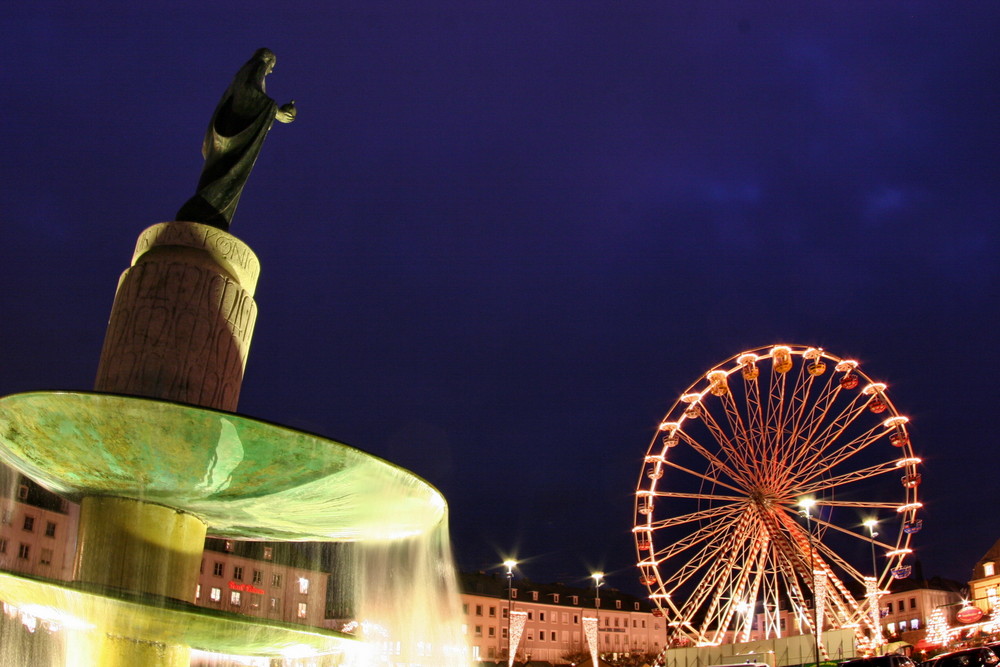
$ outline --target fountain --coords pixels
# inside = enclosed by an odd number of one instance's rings
[[[192,650],[275,659],[308,657],[332,664],[468,665],[460,630],[457,591],[447,538],[447,506],[439,491],[407,471],[344,444],[235,413],[256,315],[253,296],[261,265],[250,248],[220,225],[176,220],[155,225],[141,232],[131,264],[120,277],[93,392],[30,392],[0,398],[0,461],[81,507],[73,581],[66,582],[6,572],[0,573],[0,597],[5,607],[57,630],[61,649],[51,651],[53,664],[181,666],[190,664]],[[343,542],[356,544],[339,582],[363,631],[350,633],[248,617],[193,605],[206,535],[245,540]],[[0,664],[23,664],[5,648]]]

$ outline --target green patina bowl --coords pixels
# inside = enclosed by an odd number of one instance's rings
[[[248,539],[328,541],[391,540],[424,533],[443,520],[447,507],[441,494],[426,481],[373,455],[325,438],[235,414],[144,398],[86,392],[33,392],[0,397],[0,459],[51,490],[75,501],[85,496],[113,496],[160,504],[197,515],[207,524],[211,535]]]

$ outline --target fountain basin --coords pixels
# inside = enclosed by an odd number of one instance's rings
[[[90,392],[32,392],[0,397],[0,460],[57,493],[75,501],[87,496],[111,496],[167,506],[200,517],[212,535],[245,539],[300,541],[394,540],[425,533],[441,521],[447,509],[443,496],[434,487],[406,470],[347,445],[315,435],[236,414],[154,399]]]
[[[11,605],[41,621],[71,632],[77,631],[129,638],[135,641],[181,646],[214,652],[256,657],[287,657],[291,655],[326,655],[348,652],[359,643],[356,638],[339,632],[235,614],[201,607],[164,597],[132,594],[121,591],[88,590],[80,585],[0,572],[0,587],[6,604]]]

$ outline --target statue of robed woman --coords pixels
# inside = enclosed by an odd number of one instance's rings
[[[278,107],[277,103],[265,93],[265,77],[273,70],[276,60],[275,54],[267,48],[260,48],[238,72],[217,106],[207,130],[202,149],[205,162],[195,195],[184,204],[177,213],[176,220],[202,223],[228,230],[244,186],[260,151],[265,138],[275,119],[284,123],[291,123],[297,117],[294,101]]]

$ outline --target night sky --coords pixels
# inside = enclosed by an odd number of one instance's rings
[[[0,74],[4,113],[0,167],[0,392],[91,388],[116,282],[142,229],[172,217],[199,180],[201,136],[221,93],[254,50],[265,45],[278,54],[267,92],[279,103],[296,100],[298,121],[273,127],[230,229],[262,259],[258,320],[239,412],[328,436],[398,463],[438,486],[448,500],[459,567],[481,570],[515,554],[530,579],[581,583],[594,567],[607,570],[609,586],[638,589],[632,542],[632,500],[647,444],[676,396],[708,369],[744,349],[783,342],[824,347],[886,383],[924,461],[924,528],[914,543],[925,574],[968,580],[973,564],[1000,537],[997,439],[1000,170],[1000,5],[995,2],[352,2],[38,2],[8,6],[0,15],[5,55]]]

